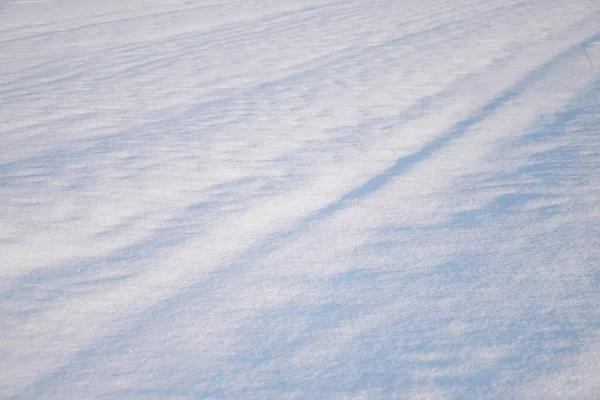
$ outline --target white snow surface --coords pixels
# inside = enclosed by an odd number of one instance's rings
[[[597,399],[600,391],[600,3],[596,0],[105,0],[4,0],[0,6],[0,399]]]

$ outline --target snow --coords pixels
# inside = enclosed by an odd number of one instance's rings
[[[599,392],[600,326],[600,96],[600,4],[594,0],[462,0],[458,1],[320,0],[103,1],[11,0],[0,3],[0,212],[0,399],[382,398],[419,399],[594,399]]]

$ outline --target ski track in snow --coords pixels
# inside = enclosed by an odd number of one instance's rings
[[[0,5],[0,233],[0,399],[118,398],[207,398],[594,399],[599,392],[600,210],[600,79],[600,6],[596,1],[520,0],[403,1],[253,0],[90,2],[8,0]]]

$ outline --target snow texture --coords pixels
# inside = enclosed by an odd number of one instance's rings
[[[7,0],[0,2],[0,378],[0,399],[595,399],[600,391],[600,3],[596,0],[119,0]]]

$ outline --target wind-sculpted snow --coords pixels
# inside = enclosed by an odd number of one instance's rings
[[[10,0],[0,3],[0,279],[0,399],[166,399],[336,398],[461,399],[596,399],[600,391],[600,183],[600,5],[595,0],[347,1],[309,0],[121,1]]]

